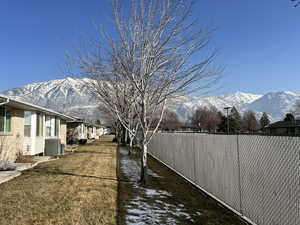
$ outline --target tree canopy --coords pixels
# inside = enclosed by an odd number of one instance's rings
[[[270,121],[267,113],[265,111],[260,119],[260,124],[262,129],[263,128],[270,124]]]

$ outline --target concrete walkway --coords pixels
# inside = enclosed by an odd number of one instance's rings
[[[0,171],[0,184],[8,181],[22,174],[21,173],[20,171],[19,171]]]
[[[21,171],[22,171],[33,168],[34,167],[40,163],[52,160],[56,160],[51,158],[53,157],[45,156],[37,156],[33,158],[34,162],[32,163],[12,163],[9,165],[13,168],[15,168],[15,170],[11,171],[0,171],[0,184],[8,181],[12,179],[21,175]]]

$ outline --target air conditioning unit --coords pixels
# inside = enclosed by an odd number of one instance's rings
[[[63,155],[64,153],[64,146],[62,146],[60,139],[54,138],[50,138],[52,139],[46,139],[45,142],[45,156],[52,156]]]

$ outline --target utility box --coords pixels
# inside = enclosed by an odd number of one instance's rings
[[[61,145],[60,151],[61,149],[60,154],[60,155],[64,155],[65,151],[65,146],[66,145],[62,144]]]
[[[45,156],[53,156],[62,155],[64,150],[63,148],[62,150],[62,147],[60,139],[54,138],[52,139],[46,139],[45,142]]]

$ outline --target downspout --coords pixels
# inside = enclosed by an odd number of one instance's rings
[[[10,100],[7,98],[5,102],[0,103],[0,106],[3,105],[7,104],[7,102],[8,104]]]

